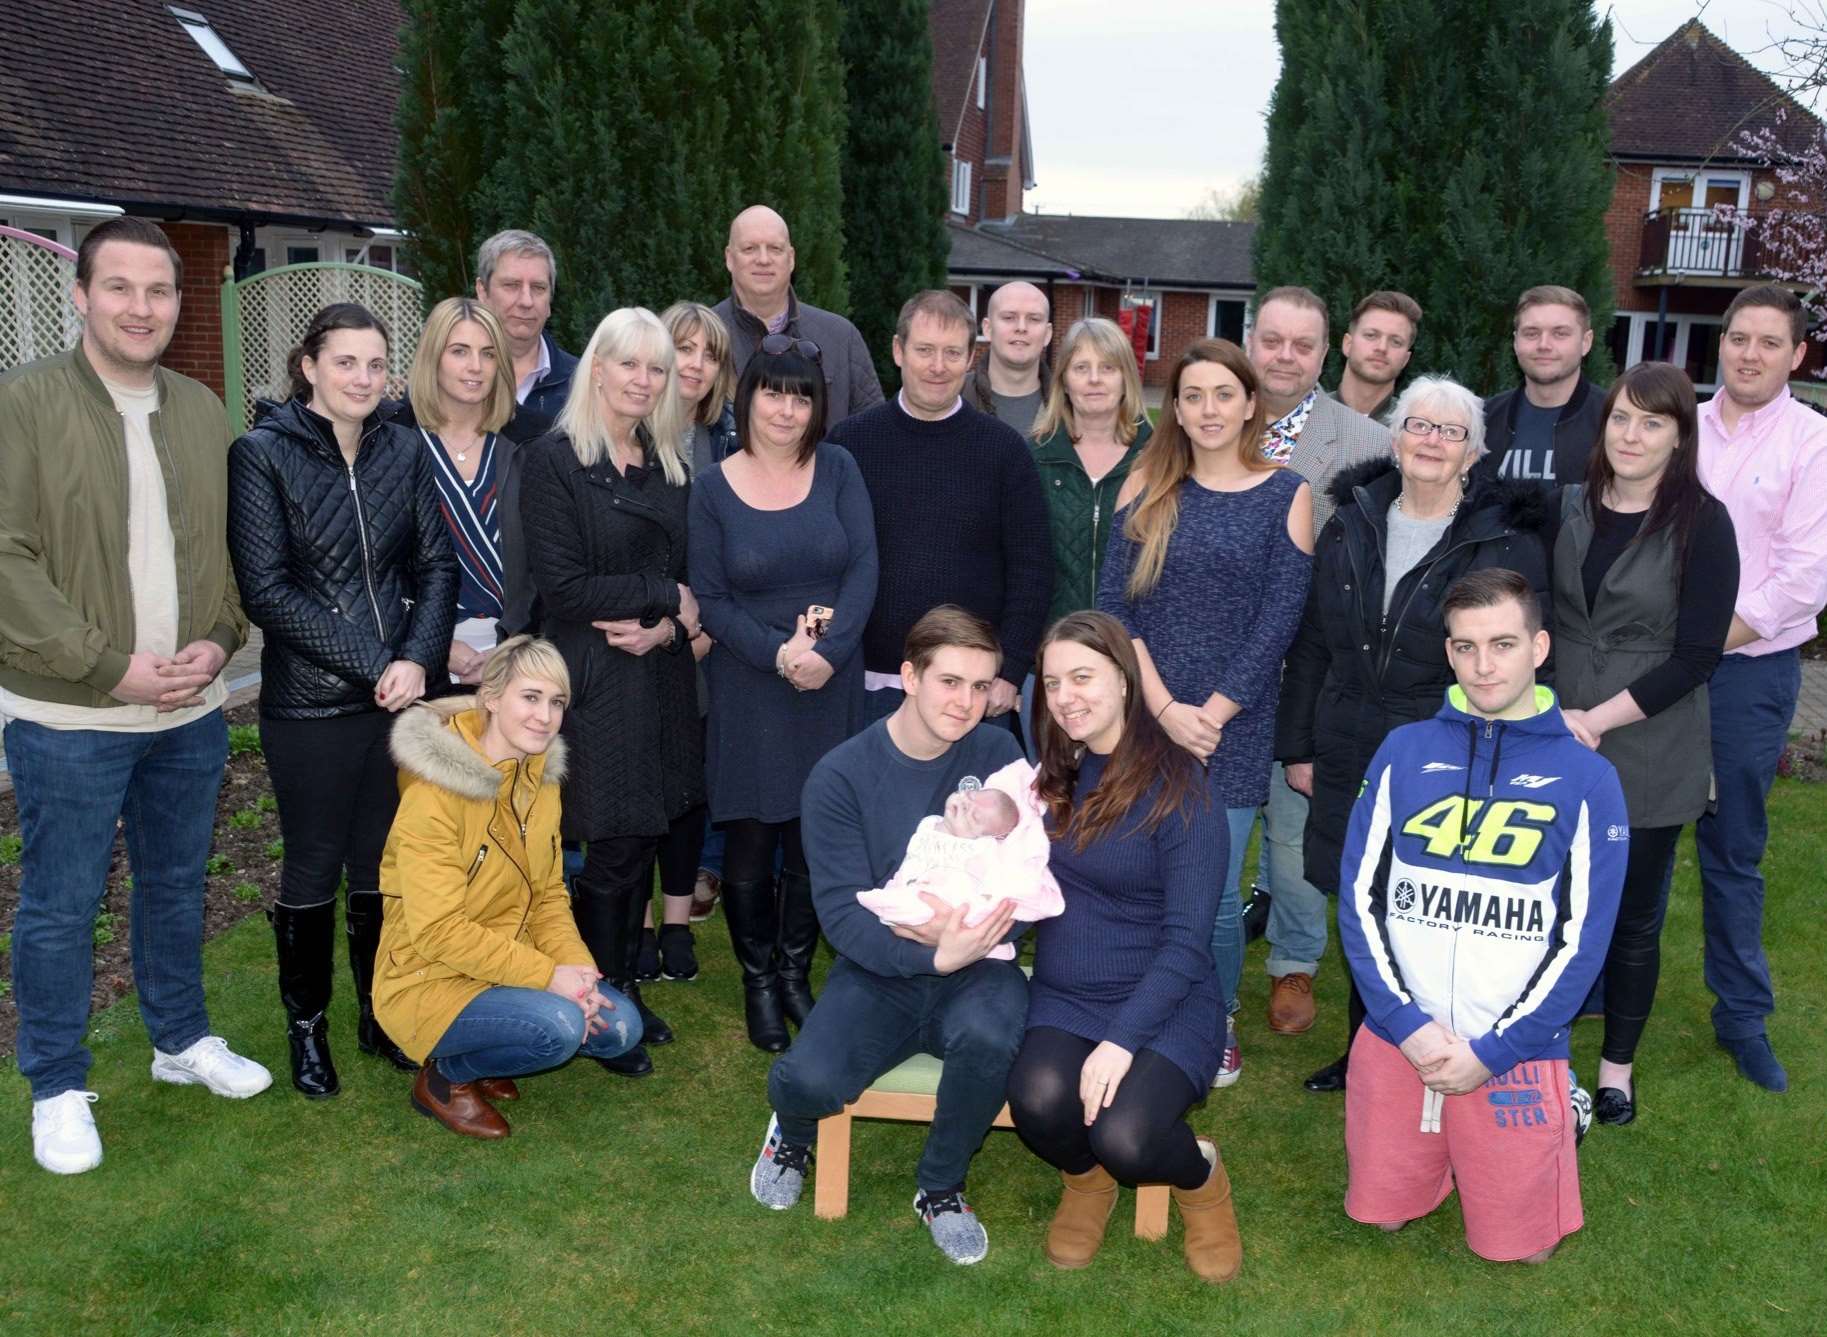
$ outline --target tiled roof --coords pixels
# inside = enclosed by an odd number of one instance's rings
[[[993,0],[931,0],[929,15],[932,50],[932,90],[942,144],[955,142],[972,86]]]
[[[1775,83],[1696,20],[1689,20],[1614,81],[1605,95],[1613,157],[1667,161],[1747,161],[1739,140],[1743,132],[1769,126],[1786,148],[1800,149],[1820,131],[1821,123]]]
[[[160,0],[33,0],[30,21],[6,22],[0,97],[0,191],[97,200],[168,216],[187,209],[192,216],[238,216],[384,226],[393,219],[391,188],[398,141],[393,119],[399,79],[392,65],[403,12],[399,0],[181,0],[181,7],[201,14],[258,80],[258,90],[239,86],[218,70]]]
[[[1245,222],[1023,214],[1008,223],[985,223],[973,229],[952,224],[950,270],[953,274],[1024,274],[1146,286],[1252,289],[1251,244],[1256,224]]]

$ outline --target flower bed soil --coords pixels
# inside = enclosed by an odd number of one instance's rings
[[[275,902],[280,872],[279,826],[264,761],[251,734],[258,708],[250,703],[229,710],[227,719],[235,731],[218,805],[216,831],[205,889],[205,938],[211,938]],[[124,842],[117,838],[96,934],[91,1011],[102,1009],[132,990],[129,924],[130,881]],[[17,851],[19,828],[14,793],[0,794],[0,1059],[14,1054],[18,1020],[11,993],[10,935],[18,903],[21,871]]]

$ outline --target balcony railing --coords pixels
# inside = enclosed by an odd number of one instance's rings
[[[1749,279],[1773,277],[1770,264],[1775,255],[1766,243],[1765,226],[1777,220],[1775,211],[1722,211],[1709,208],[1684,208],[1653,211],[1646,215],[1642,224],[1639,274],[1687,275],[1727,279]]]

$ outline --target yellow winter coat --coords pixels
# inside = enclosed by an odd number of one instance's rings
[[[558,964],[591,965],[593,959],[577,934],[562,873],[559,786],[565,770],[564,743],[555,738],[546,754],[491,766],[479,747],[487,718],[472,697],[454,697],[412,706],[394,724],[389,742],[403,795],[385,847],[380,876],[384,915],[373,993],[375,1013],[389,1037],[421,1063],[468,1003],[492,985],[544,989]]]

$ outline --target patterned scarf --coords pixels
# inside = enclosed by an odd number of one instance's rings
[[[1317,385],[1299,404],[1286,415],[1266,428],[1261,449],[1264,458],[1280,465],[1287,465],[1318,395]]]

